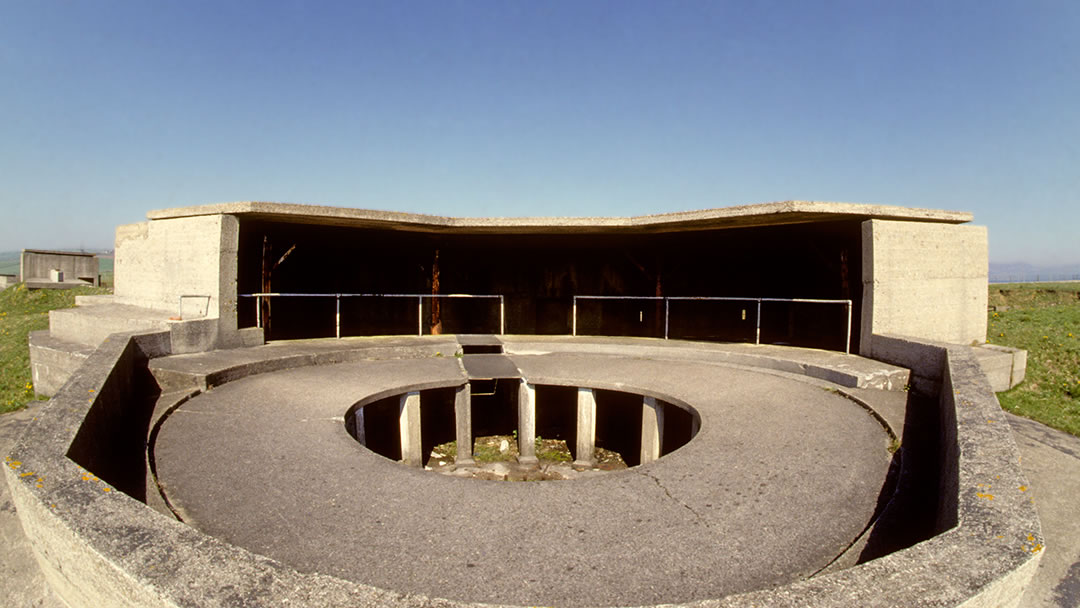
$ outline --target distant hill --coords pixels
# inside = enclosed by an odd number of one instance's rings
[[[989,263],[989,282],[1020,282],[1043,281],[1080,280],[1080,265],[1038,266],[1026,263]]]
[[[20,262],[20,252],[0,252],[0,274],[18,274]]]

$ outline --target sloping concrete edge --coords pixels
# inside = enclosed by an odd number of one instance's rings
[[[70,606],[290,606],[462,606],[467,604],[381,590],[322,575],[298,573],[280,564],[204,535],[119,492],[67,457],[71,445],[94,407],[122,413],[131,376],[146,367],[146,359],[169,352],[167,332],[113,335],[102,344],[52,401],[5,461],[4,473],[23,526],[49,584]],[[781,587],[698,602],[693,606],[961,606],[973,608],[1016,605],[1039,564],[1043,542],[1038,518],[1029,495],[1009,426],[971,350],[897,338],[922,364],[918,373],[942,388],[938,394],[943,425],[943,501],[939,513],[940,534],[910,548],[851,568]],[[926,364],[941,362],[936,375]]]

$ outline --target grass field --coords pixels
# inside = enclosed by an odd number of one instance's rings
[[[1037,420],[1049,426],[1080,436],[1080,283],[1024,283],[990,285],[987,342],[1028,350],[1026,380],[1015,388],[997,395],[1004,408],[1016,414]]]
[[[35,398],[32,388],[29,360],[28,343],[28,332],[48,328],[48,310],[74,306],[75,295],[110,293],[106,288],[80,288],[68,290],[28,290],[21,284],[0,292],[0,413],[19,409]]]

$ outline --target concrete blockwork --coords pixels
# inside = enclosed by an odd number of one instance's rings
[[[20,517],[51,585],[71,606],[227,606],[243,601],[260,605],[369,605],[412,606],[431,605],[431,598],[398,594],[321,575],[303,574],[203,535],[118,492],[71,459],[109,469],[114,443],[83,440],[94,436],[93,428],[127,415],[140,401],[128,394],[152,354],[168,350],[167,333],[144,336],[116,335],[101,345],[89,359],[82,373],[63,388],[46,413],[19,443],[4,469]],[[942,389],[937,393],[943,427],[945,500],[938,506],[941,533],[926,542],[857,566],[789,585],[707,601],[711,606],[826,606],[877,605],[990,607],[1015,605],[1040,560],[1042,539],[1008,426],[970,350],[884,337],[882,342],[920,362],[920,373]],[[460,606],[468,604],[439,600],[440,605]]]
[[[953,344],[981,344],[985,341],[986,324],[988,258],[986,227],[907,222],[874,219],[863,222],[863,298],[860,354],[871,356],[871,342],[875,335],[894,334]]]

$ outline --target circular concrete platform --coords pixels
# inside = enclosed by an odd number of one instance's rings
[[[512,355],[526,379],[660,394],[693,406],[702,418],[700,432],[686,446],[649,464],[588,479],[540,483],[487,482],[433,475],[385,459],[365,449],[346,433],[342,417],[351,405],[368,396],[412,384],[465,382],[462,368],[454,357],[352,362],[257,375],[222,385],[185,403],[162,422],[153,450],[159,482],[173,507],[194,527],[238,546],[278,560],[302,572],[320,572],[400,592],[478,602],[578,606],[671,603],[711,598],[785,583],[814,574],[843,552],[870,523],[889,472],[888,434],[863,407],[822,385],[779,375],[696,361],[661,361],[592,354]]]

